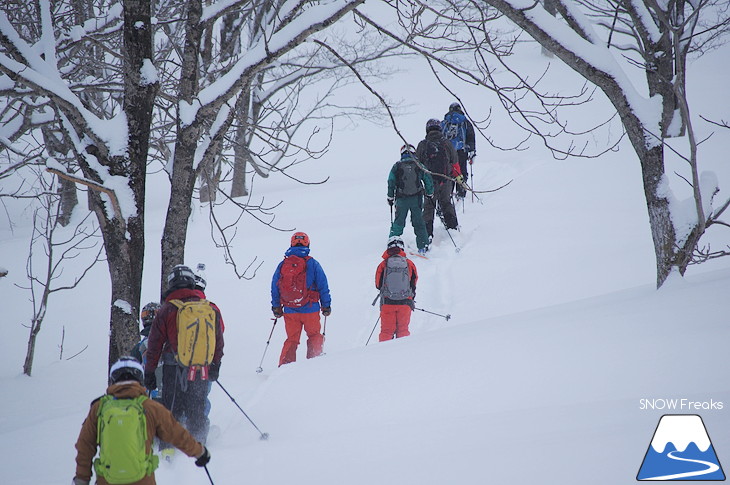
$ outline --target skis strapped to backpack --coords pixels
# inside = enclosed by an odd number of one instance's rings
[[[188,376],[188,380],[194,380],[196,367],[201,369],[203,379],[207,379],[207,368],[213,361],[216,345],[216,315],[211,303],[204,299],[193,301],[171,300],[170,302],[178,308],[177,315],[177,353],[176,357],[179,364],[190,369],[194,374]]]
[[[97,442],[100,448],[99,456],[94,462],[94,466],[97,476],[102,476],[109,484],[129,484],[140,480],[146,476],[151,475],[158,466],[159,460],[152,452],[146,453],[147,432],[145,411],[142,404],[148,397],[142,396],[132,399],[117,399],[111,395],[106,395],[101,398],[98,414]]]

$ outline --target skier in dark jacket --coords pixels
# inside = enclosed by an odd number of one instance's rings
[[[455,209],[451,199],[451,195],[453,188],[452,178],[458,178],[460,174],[457,152],[450,142],[445,139],[441,131],[441,123],[435,119],[429,119],[426,124],[426,138],[420,142],[416,151],[416,155],[421,162],[430,172],[434,173],[434,198],[426,201],[424,205],[423,216],[430,242],[433,236],[434,214],[437,202],[447,229],[458,229],[458,221]]]
[[[475,132],[472,124],[464,114],[461,105],[455,101],[449,106],[449,110],[444,117],[442,124],[442,129],[446,138],[450,140],[456,150],[458,155],[461,174],[465,183],[468,178],[468,172],[467,163],[472,164],[476,154],[476,145]],[[457,197],[462,198],[466,195],[466,189],[460,185],[457,188]]]
[[[205,294],[196,288],[195,274],[188,266],[179,265],[174,267],[167,280],[168,289],[164,297],[165,301],[155,316],[149,336],[144,381],[146,387],[151,391],[157,387],[155,371],[160,360],[163,364],[163,389],[162,402],[199,442],[205,443],[209,429],[209,420],[205,412],[205,404],[209,390],[209,381],[216,381],[219,375],[224,345],[221,313],[217,306],[209,302],[215,316],[215,347],[211,364],[207,368],[195,366],[187,367],[178,362],[178,304],[187,302],[205,300]],[[164,457],[168,458],[171,451],[168,444],[162,443],[160,448]]]
[[[418,275],[415,264],[408,258],[403,250],[404,244],[401,238],[396,235],[389,239],[386,251],[382,255],[383,260],[376,269],[375,280],[375,286],[380,291],[381,299],[380,303],[381,329],[379,336],[380,342],[410,335],[409,326],[412,311],[414,307],[414,300]],[[392,264],[391,258],[397,258],[399,267]]]
[[[423,197],[432,198],[434,193],[433,181],[430,175],[422,170],[418,165],[414,156],[415,150],[412,145],[406,145],[401,148],[401,159],[393,165],[388,177],[388,184],[387,201],[392,208],[395,204],[395,217],[392,223],[389,236],[401,236],[404,230],[406,218],[410,210],[411,216],[411,221],[416,237],[418,252],[424,254],[428,249],[429,239],[423,217]]]

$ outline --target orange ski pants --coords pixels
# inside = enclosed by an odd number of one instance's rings
[[[381,330],[379,336],[379,341],[384,341],[402,337],[410,336],[409,327],[410,319],[412,311],[409,305],[397,305],[385,304],[381,306]]]
[[[280,358],[279,366],[296,361],[296,353],[303,328],[308,337],[307,344],[307,359],[316,357],[322,354],[323,350],[324,337],[320,332],[321,327],[320,322],[319,312],[312,312],[310,313],[284,313],[284,319],[287,336],[283,346]]]

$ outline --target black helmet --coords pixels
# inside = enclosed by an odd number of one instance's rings
[[[140,314],[140,318],[143,324],[143,327],[149,327],[152,323],[155,317],[157,312],[160,308],[160,304],[156,302],[148,302],[142,309]]]
[[[195,275],[191,269],[184,265],[176,265],[168,276],[167,280],[168,290],[184,288],[195,289]]]
[[[441,124],[440,120],[431,118],[427,121],[426,126],[426,131],[427,133],[431,131],[437,130],[441,130]]]
[[[140,383],[143,383],[144,377],[144,370],[140,362],[133,357],[129,356],[124,356],[111,366],[109,377],[111,385],[122,381],[134,380]]]
[[[449,111],[456,111],[460,112],[463,110],[458,102],[453,102],[455,103],[451,103],[449,107]]]

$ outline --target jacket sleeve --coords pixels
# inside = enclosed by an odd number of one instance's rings
[[[375,279],[375,285],[376,289],[380,289],[382,285],[382,280],[383,272],[385,264],[385,260],[383,260],[378,266],[376,270]]]
[[[92,462],[97,450],[97,435],[99,402],[95,401],[91,406],[88,414],[82,425],[80,433],[75,446],[77,451],[75,476],[81,479],[90,481],[92,474]]]
[[[272,278],[271,289],[271,306],[276,307],[281,306],[280,294],[278,286],[278,282],[280,277],[280,269],[283,263],[283,261],[278,264],[278,265],[274,273]]]
[[[222,315],[219,309],[216,304],[210,304],[215,311],[217,323],[216,328],[216,343],[215,350],[213,358],[213,362],[220,364],[223,356],[224,343],[223,328],[223,322]]]
[[[387,196],[394,199],[396,190],[396,181],[397,163],[392,167],[387,180]]]
[[[164,345],[168,338],[168,323],[167,321],[170,316],[171,308],[176,308],[171,304],[165,303],[161,309],[157,313],[153,321],[147,343],[147,352],[146,356],[145,373],[154,372],[157,367],[162,351]]]
[[[320,303],[322,307],[331,307],[331,296],[326,275],[319,262],[312,258],[309,260],[313,262],[313,269],[314,289],[319,292],[320,298]]]
[[[459,158],[458,153],[455,147],[450,143],[448,143],[448,149],[447,149],[449,156],[451,165],[455,164],[459,164]]]
[[[408,264],[411,270],[411,281],[410,279],[411,288],[415,291],[417,286],[418,276],[416,265],[409,259],[408,260]]]
[[[196,457],[201,455],[203,451],[203,445],[195,440],[191,434],[183,427],[163,405],[148,398],[144,404],[146,412],[154,421],[154,431],[157,436],[164,441],[170,443],[190,457]]]
[[[434,194],[434,183],[431,174],[422,171],[421,179],[424,185],[426,196],[430,196]]]
[[[467,146],[467,150],[474,151],[476,150],[476,142],[475,131],[473,126],[471,122],[467,119],[465,120],[466,130],[466,138],[465,142]]]

